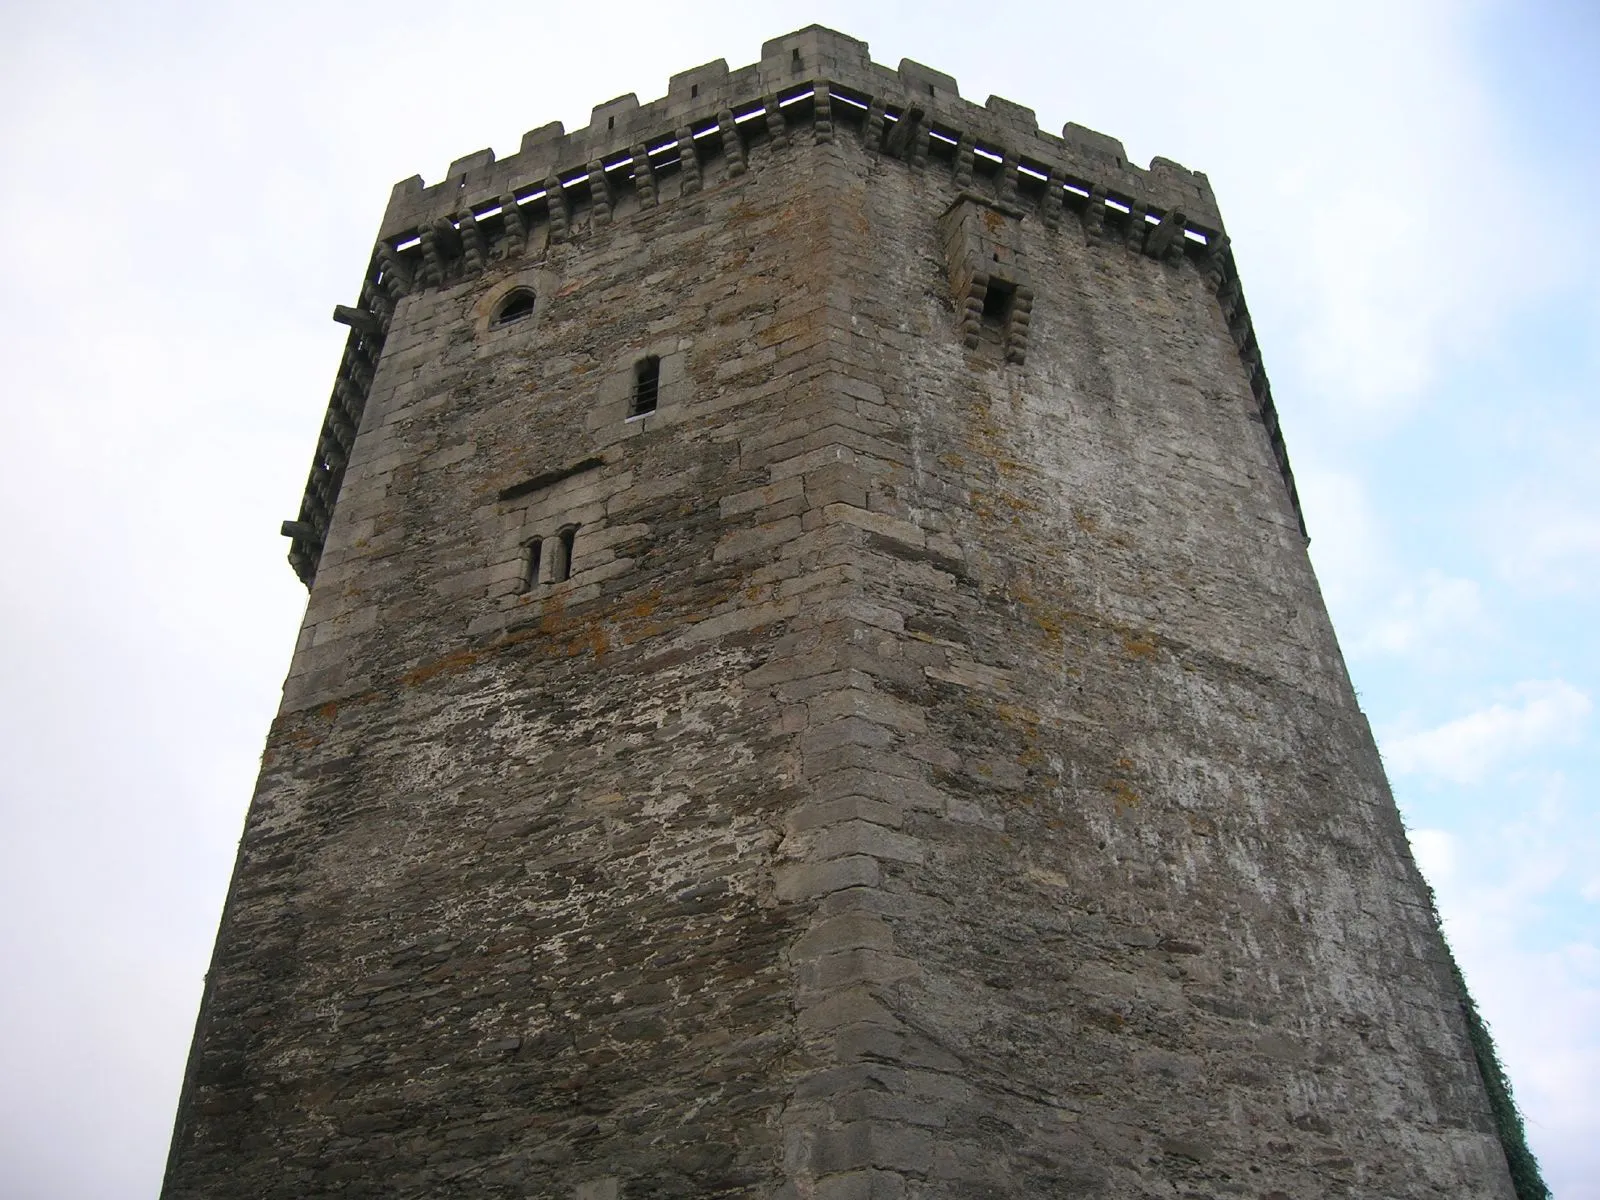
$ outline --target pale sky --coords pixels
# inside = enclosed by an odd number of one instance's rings
[[[0,602],[0,1200],[115,1200],[156,1195],[198,999],[235,846],[305,599],[276,528],[295,513],[346,331],[328,319],[333,304],[353,302],[391,184],[487,145],[510,155],[524,131],[556,118],[580,128],[593,105],[632,90],[645,102],[664,93],[668,75],[722,56],[735,68],[756,60],[762,41],[816,20],[869,42],[877,62],[910,57],[955,75],[968,99],[996,93],[1034,108],[1048,130],[1072,120],[1123,139],[1135,162],[1160,154],[1209,173],[1228,223],[1305,505],[1314,562],[1449,936],[1500,1047],[1547,1178],[1559,1200],[1600,1199],[1600,643],[1593,618],[1600,586],[1600,292],[1588,203],[1600,190],[1600,10],[1589,0],[1544,3],[1102,4],[652,5],[55,3],[7,3],[0,55],[0,457],[0,497],[9,548]]]

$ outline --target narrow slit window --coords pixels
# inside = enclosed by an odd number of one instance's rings
[[[658,403],[660,380],[660,361],[657,356],[651,355],[644,358],[635,366],[634,379],[629,412],[630,417],[641,416],[655,411]]]
[[[525,592],[532,590],[539,583],[542,546],[542,538],[531,538],[523,544],[523,557],[522,574],[518,591]]]
[[[565,582],[570,578],[577,526],[568,526],[559,531],[550,566],[550,583]]]

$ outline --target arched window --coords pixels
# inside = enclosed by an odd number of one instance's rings
[[[525,288],[517,288],[508,294],[500,303],[491,322],[491,327],[501,327],[525,319],[533,314],[535,307],[535,295],[532,290]]]
[[[549,582],[554,583],[563,582],[570,579],[575,541],[578,526],[573,525],[562,528],[559,532],[552,550],[550,566]]]

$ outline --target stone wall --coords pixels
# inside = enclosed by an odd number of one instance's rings
[[[241,847],[174,1137],[165,1196],[617,1197],[1509,1197],[1510,1189],[1437,931],[1312,576],[1285,467],[1220,232],[1031,185],[1019,158],[923,148],[868,104],[851,118],[815,88],[706,146],[611,183],[601,176],[535,213],[431,220],[427,189],[400,189],[351,338],[382,339],[313,568],[308,612]],[[762,69],[858,45],[815,29],[764,47]],[[659,362],[655,410],[631,416],[638,362]],[[949,93],[948,78],[903,63],[899,78]],[[496,323],[520,289],[536,296],[531,316]],[[675,77],[672,99],[721,75]],[[568,579],[555,549],[575,525]]]

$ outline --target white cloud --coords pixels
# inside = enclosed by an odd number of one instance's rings
[[[1437,571],[1428,571],[1415,583],[1402,587],[1391,599],[1386,610],[1374,617],[1366,629],[1354,642],[1353,652],[1374,652],[1395,655],[1440,655],[1450,645],[1458,644],[1462,633],[1484,633],[1488,627],[1480,585],[1474,580],[1447,576]]]
[[[1455,835],[1447,831],[1438,829],[1416,829],[1409,831],[1408,836],[1416,862],[1425,875],[1436,885],[1453,877],[1458,855],[1457,841]]]
[[[1392,556],[1383,527],[1371,501],[1365,480],[1354,472],[1332,468],[1310,458],[1296,469],[1296,481],[1312,534],[1310,550],[1325,598],[1338,618],[1368,600],[1392,571]]]
[[[1497,568],[1504,579],[1525,591],[1565,592],[1593,590],[1600,582],[1600,509],[1594,508],[1592,495],[1548,495],[1527,498],[1509,508],[1498,520]]]
[[[1410,835],[1418,862],[1435,888],[1444,928],[1479,1009],[1490,1027],[1526,1121],[1529,1139],[1554,1194],[1565,1200],[1600,1200],[1600,1141],[1594,1137],[1594,1114],[1600,1110],[1600,935],[1592,896],[1585,898],[1577,875],[1600,857],[1600,815],[1591,797],[1560,774],[1553,774],[1509,807],[1511,818],[1461,834],[1419,828]]]
[[[1462,784],[1478,783],[1490,768],[1503,760],[1541,747],[1575,741],[1593,705],[1587,694],[1564,681],[1527,681],[1513,687],[1509,703],[1499,702],[1431,729],[1385,739],[1384,755],[1387,765],[1397,774],[1418,774]]]
[[[1537,252],[1535,229],[1508,229],[1502,217],[1504,192],[1487,181],[1517,179],[1522,187],[1548,197],[1556,188],[1548,165],[1528,159],[1484,88],[1473,61],[1477,14],[1465,5],[1425,2],[1399,5],[1357,3],[1321,11],[1291,6],[1294,16],[1261,16],[1280,41],[1271,69],[1289,76],[1277,90],[1289,102],[1259,107],[1241,147],[1273,159],[1263,174],[1275,185],[1245,197],[1227,196],[1247,287],[1267,328],[1268,367],[1283,360],[1292,339],[1295,376],[1305,399],[1314,393],[1329,427],[1380,424],[1412,407],[1451,355],[1473,349],[1502,316],[1569,267]],[[1295,210],[1294,222],[1269,219],[1268,209]],[[1259,90],[1262,78],[1243,73],[1235,84]],[[1229,182],[1219,166],[1211,167],[1220,188]],[[1307,100],[1307,92],[1330,99],[1326,107]]]

